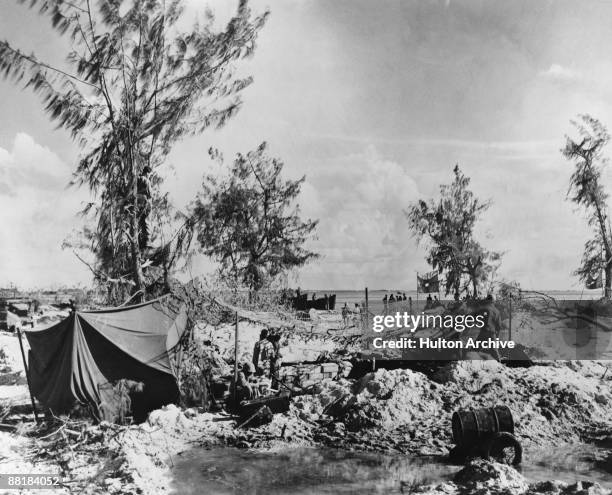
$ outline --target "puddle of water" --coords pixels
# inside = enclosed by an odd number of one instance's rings
[[[217,448],[212,450],[196,449],[183,453],[175,462],[173,488],[176,493],[188,495],[205,493],[209,495],[232,495],[237,494],[260,495],[277,495],[290,493],[300,495],[409,493],[412,486],[421,484],[440,483],[451,479],[461,467],[444,464],[441,459],[423,458],[311,448],[292,449],[280,452],[257,452],[228,448]],[[612,474],[607,473],[597,465],[597,458],[604,458],[603,452],[591,446],[580,446],[563,449],[526,452],[524,465],[519,469],[529,481],[560,480],[572,483],[581,480],[597,481],[604,486],[612,488]]]
[[[367,453],[356,453],[326,449],[302,448],[273,453],[261,453],[236,449],[225,448],[208,450],[194,450],[184,453],[179,460],[175,457],[174,482],[172,488],[178,493],[186,495],[206,493],[207,495],[252,494],[278,495],[289,493],[299,495],[400,493],[415,484],[428,484],[450,478],[457,468],[423,459]]]
[[[589,445],[577,445],[558,448],[531,450],[527,451],[525,459],[527,460],[518,470],[530,481],[560,480],[571,483],[583,480],[595,481],[608,488],[612,488],[612,455],[610,451]]]

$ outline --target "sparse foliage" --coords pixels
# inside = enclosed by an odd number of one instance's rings
[[[418,241],[425,240],[428,245],[427,261],[437,272],[445,274],[445,294],[466,292],[471,289],[473,296],[478,298],[478,292],[494,272],[501,261],[502,253],[487,250],[474,239],[474,227],[479,218],[490,206],[490,201],[483,202],[476,198],[469,188],[470,181],[456,164],[454,168],[454,181],[449,185],[440,185],[440,199],[427,201],[421,200],[414,204],[405,212],[411,229]]]
[[[84,209],[84,214],[93,213],[96,225],[86,232],[83,240],[94,253],[96,261],[90,267],[98,282],[109,285],[120,292],[128,291],[140,298],[147,295],[161,277],[167,286],[168,272],[183,252],[189,238],[182,232],[165,239],[162,225],[171,216],[170,205],[160,186],[163,181],[159,168],[176,142],[187,135],[199,133],[210,127],[220,127],[237,112],[241,104],[239,93],[251,83],[251,78],[236,76],[233,63],[252,54],[258,32],[264,24],[267,14],[253,17],[246,0],[239,0],[236,13],[223,29],[214,28],[212,12],[206,11],[204,20],[196,22],[191,29],[184,31],[179,21],[183,13],[183,0],[103,0],[92,7],[92,0],[27,0],[32,7],[38,6],[59,34],[70,38],[72,49],[67,55],[67,69],[55,67],[21,51],[5,41],[0,42],[0,70],[4,76],[31,89],[40,96],[51,119],[73,136],[83,151],[74,175],[74,184],[88,186],[96,200]]]
[[[602,270],[605,274],[605,297],[609,300],[612,296],[612,230],[610,226],[608,206],[608,195],[603,186],[602,173],[607,163],[607,159],[604,155],[603,151],[610,139],[607,129],[600,121],[588,115],[580,115],[578,121],[571,121],[578,134],[577,140],[566,135],[566,145],[561,151],[564,157],[574,164],[575,169],[571,177],[567,196],[569,200],[585,209],[587,213],[589,226],[593,228],[594,237],[586,242],[581,266],[573,273],[589,286],[598,280]]]
[[[285,271],[302,265],[318,256],[304,247],[305,242],[310,238],[317,225],[317,221],[300,219],[299,207],[295,203],[305,178],[293,181],[280,178],[284,162],[267,155],[265,142],[256,149],[246,154],[238,154],[227,177],[219,179],[212,176],[205,177],[202,191],[192,206],[192,217],[196,225],[197,237],[203,253],[219,261],[223,273],[240,285],[248,287],[254,294]],[[212,149],[211,155],[222,162],[222,157]]]

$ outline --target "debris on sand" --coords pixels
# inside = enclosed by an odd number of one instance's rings
[[[530,483],[518,472],[512,467],[502,464],[494,463],[482,460],[474,460],[457,473],[452,482],[415,488],[414,493],[426,495],[462,495],[466,494],[475,495],[610,495],[612,491],[601,487],[598,483],[584,482],[578,482],[571,484],[560,481],[551,481]]]

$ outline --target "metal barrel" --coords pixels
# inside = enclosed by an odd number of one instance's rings
[[[506,406],[495,406],[495,407],[470,410],[464,410],[456,411],[452,417],[452,432],[455,445],[471,445],[481,440],[482,438],[495,433],[502,432],[514,433],[514,423],[510,409]]]

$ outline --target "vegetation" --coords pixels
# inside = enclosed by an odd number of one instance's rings
[[[90,248],[96,261],[89,264],[97,282],[108,288],[109,299],[119,302],[129,293],[137,300],[153,294],[161,285],[167,289],[170,272],[188,247],[190,238],[189,221],[185,218],[178,230],[165,236],[164,227],[172,222],[171,204],[161,188],[163,179],[159,171],[174,144],[186,135],[199,133],[210,127],[221,127],[241,106],[240,92],[253,81],[248,77],[236,77],[232,63],[253,54],[258,33],[268,15],[252,16],[246,0],[240,0],[235,14],[223,30],[216,30],[212,13],[207,10],[204,22],[198,22],[189,31],[183,31],[179,22],[183,13],[183,0],[108,0],[97,3],[94,9],[90,0],[27,0],[31,6],[38,6],[58,33],[69,38],[72,47],[66,58],[67,68],[54,66],[19,50],[6,41],[0,42],[0,70],[4,76],[31,89],[41,97],[49,117],[72,135],[83,151],[74,175],[74,184],[88,186],[96,200],[87,205],[83,213],[93,216],[95,226],[86,229],[78,242],[72,242],[73,248]]]
[[[478,297],[480,289],[494,273],[501,260],[502,253],[486,250],[474,237],[474,228],[479,218],[490,206],[490,201],[483,202],[478,199],[469,188],[470,181],[456,164],[453,171],[455,180],[449,185],[440,185],[440,199],[428,201],[421,200],[414,204],[405,212],[411,229],[418,241],[425,240],[428,246],[427,262],[439,273],[445,274],[445,289],[447,296],[450,292],[459,294],[470,291],[474,297]]]
[[[564,157],[574,164],[574,171],[570,179],[568,194],[568,199],[586,210],[588,217],[588,225],[593,228],[594,237],[585,243],[581,266],[574,272],[590,289],[598,286],[602,270],[605,275],[605,298],[610,299],[612,295],[612,233],[610,225],[608,207],[608,195],[603,187],[602,178],[602,171],[608,161],[602,152],[610,139],[607,129],[600,121],[588,115],[580,115],[579,120],[571,122],[579,133],[576,140],[566,135],[566,146],[561,150]]]
[[[210,175],[204,178],[202,191],[192,206],[192,217],[196,226],[197,238],[203,252],[219,261],[221,273],[235,282],[235,286],[247,286],[253,295],[273,281],[276,277],[290,269],[303,265],[318,256],[304,247],[305,242],[310,238],[317,225],[317,221],[300,219],[299,206],[294,204],[306,177],[294,181],[281,179],[283,161],[268,156],[266,143],[262,143],[258,148],[244,155],[238,154],[228,175],[219,179]],[[223,163],[223,157],[214,150],[210,150],[211,156]]]

